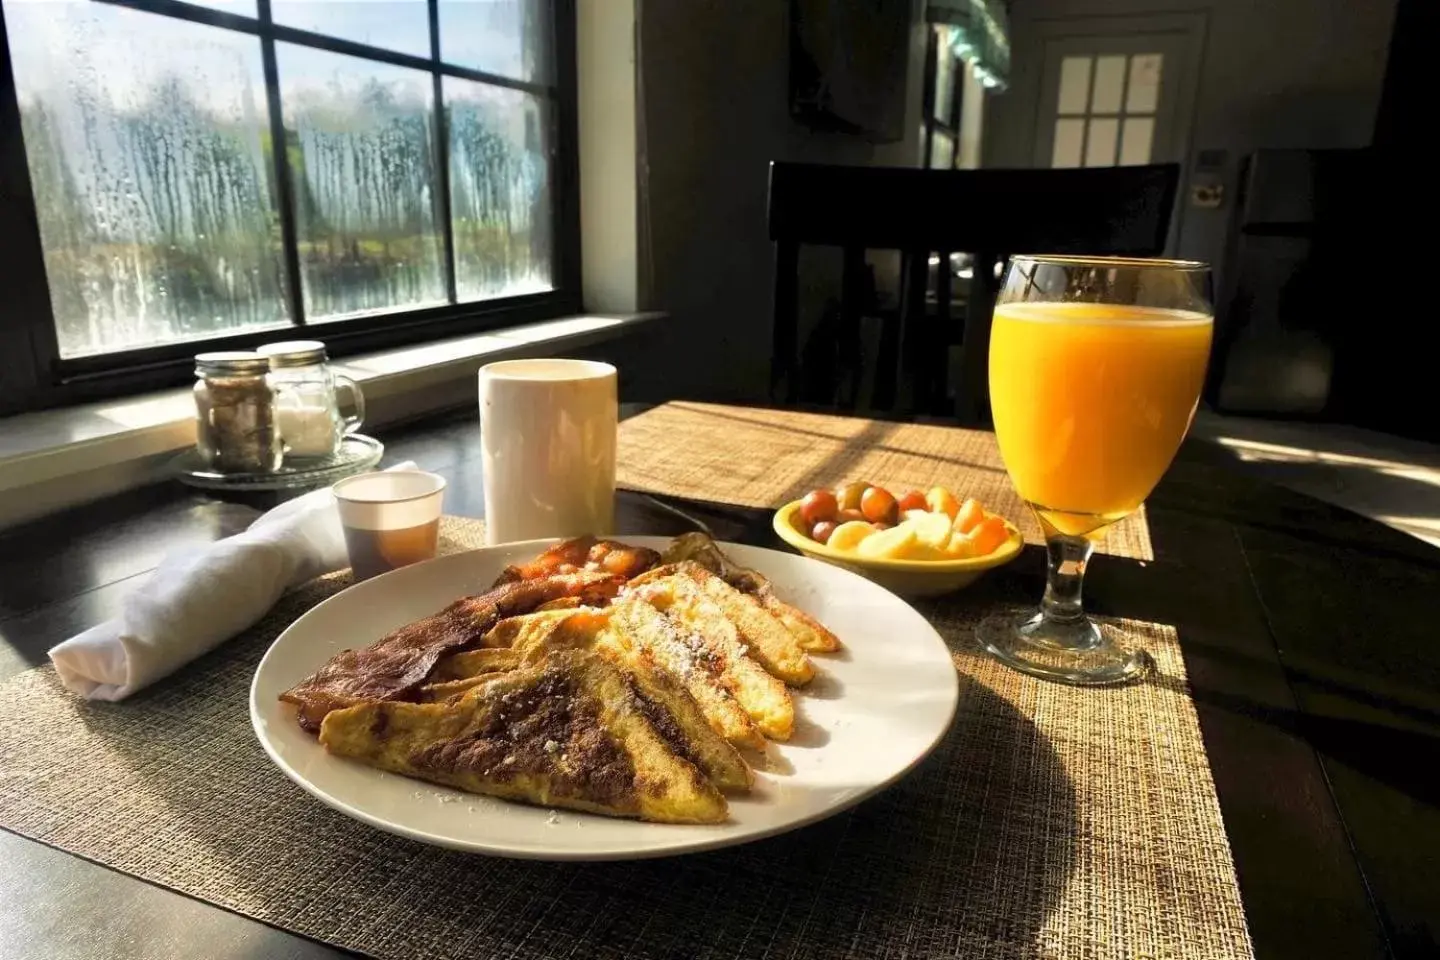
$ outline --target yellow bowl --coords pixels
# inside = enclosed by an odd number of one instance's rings
[[[945,594],[968,586],[987,571],[1006,564],[1018,556],[1023,546],[1023,536],[1012,523],[1005,521],[1008,536],[1007,541],[990,554],[980,557],[949,560],[910,560],[861,558],[852,553],[833,549],[812,539],[795,525],[801,501],[797,500],[786,504],[774,513],[773,527],[777,535],[788,544],[807,556],[853,571],[902,596],[921,597]]]

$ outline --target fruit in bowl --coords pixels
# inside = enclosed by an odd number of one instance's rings
[[[899,498],[882,486],[854,481],[834,490],[818,489],[778,510],[773,525],[780,538],[809,556],[850,568],[903,595],[920,596],[949,592],[971,582],[986,570],[1012,560],[1024,545],[1018,530],[1000,516],[989,513],[977,499],[962,499],[947,488],[936,486],[927,491],[911,490]]]

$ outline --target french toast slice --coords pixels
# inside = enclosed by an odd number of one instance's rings
[[[699,701],[707,708],[728,702],[722,695],[727,693],[764,738],[786,741],[793,732],[795,713],[793,700],[784,683],[752,659],[734,624],[692,579],[678,576],[657,579],[636,587],[611,606],[616,611],[629,611],[629,633],[654,647],[656,658],[673,663],[672,671],[688,680]],[[756,746],[762,743],[752,739],[731,740],[741,745]]]
[[[757,571],[737,564],[722,552],[712,538],[702,532],[691,532],[676,536],[660,560],[665,565],[690,560],[719,576],[734,588],[752,596],[769,612],[782,622],[803,649],[812,652],[834,652],[842,647],[837,636],[816,619],[776,596],[771,582]]]
[[[614,617],[612,609],[586,611],[563,620],[553,628],[520,632],[512,654],[526,663],[538,663],[556,651],[571,649],[592,650],[622,670],[639,695],[639,702],[653,724],[676,752],[697,765],[722,790],[748,791],[754,780],[750,769],[733,745],[711,726],[704,711],[683,683],[644,646],[633,641],[621,618]]]
[[[814,667],[808,656],[782,622],[766,610],[755,598],[741,592],[693,560],[675,564],[657,567],[629,581],[629,586],[637,587],[671,578],[693,582],[704,596],[716,605],[732,624],[751,655],[770,673],[792,686],[802,686],[814,677]]]
[[[535,634],[547,634],[558,627],[560,623],[577,612],[581,607],[571,608],[566,607],[541,610],[501,620],[480,639],[480,648],[511,648],[523,639]]]
[[[720,823],[728,817],[728,806],[722,794],[693,763],[678,754],[656,728],[623,674],[597,654],[582,650],[554,651],[540,662],[493,676],[456,701],[444,703],[368,702],[328,712],[321,725],[320,742],[329,752],[388,771],[477,793],[530,803],[666,823]]]
[[[495,676],[495,671],[466,678],[447,680],[424,684],[415,691],[414,702],[423,703],[443,703],[456,700],[478,685]]]
[[[730,663],[738,655],[743,659],[743,649],[737,641],[728,651],[721,642],[712,642],[667,617],[643,599],[636,597],[619,600],[609,609],[616,631],[623,634],[630,644],[641,651],[684,686],[703,714],[711,729],[734,746],[762,750],[766,742],[764,731],[746,708],[737,691],[740,681]],[[756,671],[770,681],[774,680],[752,663]]]
[[[817,620],[798,608],[782,600],[774,594],[767,581],[765,587],[757,592],[745,591],[755,598],[763,608],[780,621],[804,651],[824,653],[838,651],[842,646],[837,636]]]
[[[483,675],[513,669],[521,664],[519,658],[509,647],[469,650],[448,655],[437,662],[428,679],[430,685],[447,682],[470,679]]]
[[[437,661],[450,654],[479,645],[481,638],[503,619],[534,610],[537,606],[564,597],[576,596],[594,604],[616,596],[621,581],[612,576],[588,572],[505,584],[479,596],[463,597],[436,614],[402,627],[364,648],[340,651],[311,675],[280,695],[281,700],[296,705],[298,724],[309,732],[317,732],[326,713],[364,701],[412,699],[418,688],[428,681]]]

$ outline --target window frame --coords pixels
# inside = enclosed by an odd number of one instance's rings
[[[193,376],[193,355],[206,350],[250,348],[265,341],[309,334],[324,339],[333,357],[562,316],[581,311],[575,0],[550,0],[552,76],[547,83],[527,82],[448,64],[440,58],[438,0],[428,0],[431,56],[418,57],[273,23],[270,0],[258,0],[255,18],[172,0],[88,0],[240,32],[260,39],[272,141],[284,142],[275,48],[277,42],[292,43],[428,72],[434,85],[437,185],[447,293],[453,301],[455,270],[449,184],[449,144],[441,85],[446,75],[528,92],[549,100],[552,120],[549,174],[553,242],[551,291],[465,303],[456,303],[311,324],[304,322],[291,174],[286,150],[272,151],[286,278],[285,295],[293,323],[288,328],[235,334],[73,358],[60,356],[11,63],[8,32],[0,6],[0,289],[7,293],[0,301],[0,415],[184,384]]]

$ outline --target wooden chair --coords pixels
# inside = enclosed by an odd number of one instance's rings
[[[915,382],[909,385],[918,412],[944,395],[952,297],[949,254],[968,251],[975,261],[963,331],[961,379],[955,413],[963,423],[983,422],[986,406],[986,368],[991,316],[999,285],[994,268],[1012,254],[1027,253],[1152,256],[1164,251],[1179,178],[1178,164],[1055,170],[984,170],[964,171],[844,166],[771,162],[768,213],[769,234],[776,247],[771,399],[795,403],[800,372],[798,349],[798,263],[801,244],[839,246],[843,251],[843,279],[836,335],[858,341],[863,292],[867,286],[866,249],[895,249],[903,253],[898,322],[885,323],[877,354],[872,406],[881,411],[895,408],[902,348]],[[925,316],[930,254],[940,254],[936,317]]]

